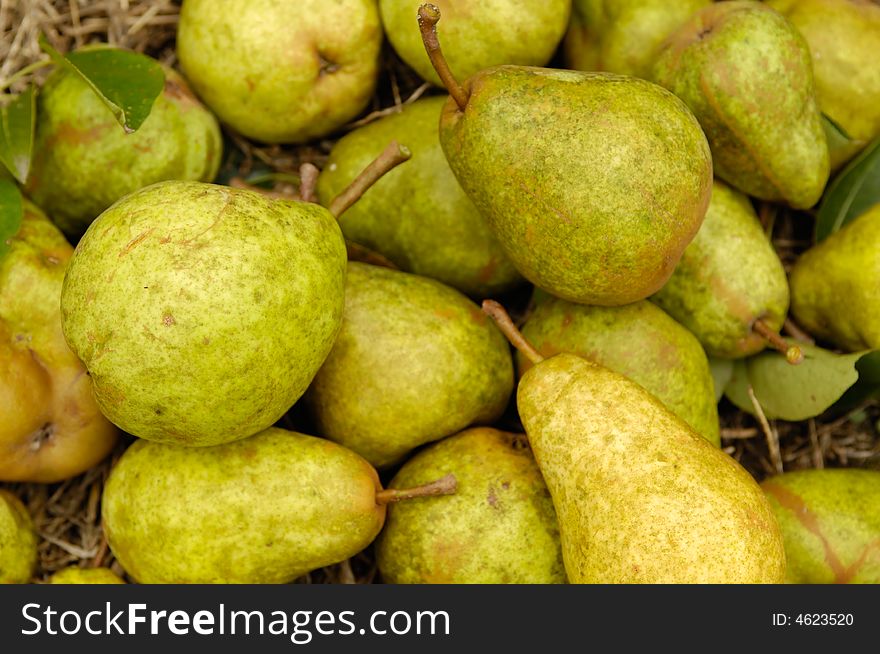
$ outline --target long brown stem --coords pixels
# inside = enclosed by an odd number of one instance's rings
[[[545,357],[538,352],[525,338],[513,322],[505,308],[499,303],[493,300],[484,300],[482,304],[482,310],[495,321],[501,331],[514,346],[534,364],[537,364],[543,361]]]
[[[375,183],[385,174],[411,157],[410,151],[393,139],[383,152],[365,168],[351,184],[332,200],[328,208],[333,215],[338,218],[349,208]]]
[[[352,241],[346,239],[347,254],[349,261],[355,261],[388,268],[394,270],[400,270],[395,264],[381,254]]]
[[[303,163],[299,168],[300,180],[299,193],[301,201],[312,203],[316,201],[315,191],[318,177],[320,171],[316,166],[310,163]]]
[[[803,352],[799,346],[790,344],[768,326],[762,319],[757,319],[753,325],[753,331],[766,340],[770,346],[784,354],[788,363],[795,365],[800,364],[804,358]]]
[[[435,481],[417,487],[406,489],[385,489],[377,492],[375,500],[378,505],[385,505],[404,500],[433,496],[448,495],[454,494],[457,489],[457,478],[452,474],[448,474],[443,477]]]
[[[468,103],[469,97],[463,88],[454,77],[442,52],[437,33],[436,26],[441,17],[439,8],[433,4],[427,3],[420,6],[418,13],[418,23],[425,48],[432,65],[446,88],[461,110],[464,111]]]

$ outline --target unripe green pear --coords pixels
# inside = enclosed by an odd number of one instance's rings
[[[0,584],[25,583],[29,582],[36,568],[38,556],[37,548],[38,540],[32,520],[25,507],[17,497],[7,490],[0,489]]]
[[[136,132],[126,133],[110,110],[80,77],[59,67],[52,73],[38,96],[38,112],[33,160],[25,189],[35,202],[44,209],[68,236],[78,238],[97,216],[120,198],[151,184],[165,180],[212,181],[218,170],[222,155],[222,141],[217,121],[194,96],[183,79],[169,68],[165,68],[165,87],[154,103],[149,116]]]
[[[122,584],[126,583],[111,570],[103,567],[93,568],[68,567],[54,573],[49,579],[49,583],[54,584],[76,585],[109,584],[115,585]]]
[[[762,485],[782,530],[788,564],[787,582],[812,584],[825,583],[880,583],[880,472],[850,468],[839,469],[805,470],[787,473],[765,480]]]
[[[348,122],[363,110],[372,95],[377,79],[382,30],[375,0],[298,0],[294,2],[280,2],[276,0],[225,0],[221,5],[214,0],[186,0],[181,9],[176,43],[182,69],[201,98],[227,124],[244,136],[268,143],[302,142],[327,135]]]

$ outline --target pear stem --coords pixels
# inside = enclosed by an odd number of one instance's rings
[[[468,103],[469,97],[463,88],[454,77],[442,52],[437,33],[436,26],[441,17],[439,8],[433,4],[427,3],[420,6],[418,13],[418,22],[424,46],[432,65],[449,93],[456,103],[461,111],[465,110]]]
[[[501,331],[513,345],[535,365],[543,361],[546,358],[538,352],[526,339],[513,322],[505,308],[499,303],[493,300],[483,300],[482,307],[483,312],[493,319]]]
[[[397,166],[411,158],[411,153],[406,147],[399,144],[396,140],[392,140],[383,152],[364,169],[351,184],[332,200],[328,209],[337,219],[360,198],[364,193],[384,175]]]
[[[457,489],[457,478],[452,474],[448,474],[441,478],[426,484],[412,488],[406,489],[393,489],[389,488],[377,492],[375,501],[379,505],[385,505],[392,503],[410,499],[434,496],[450,495],[455,493]]]
[[[383,255],[357,243],[346,239],[347,257],[349,261],[355,261],[377,266],[385,267],[394,270],[400,270],[397,266]]]
[[[314,203],[316,199],[315,191],[318,177],[320,172],[316,166],[310,163],[304,163],[299,167],[300,182],[299,191],[300,199],[304,202]]]
[[[780,335],[771,329],[761,318],[754,322],[752,330],[766,340],[770,346],[784,354],[789,364],[796,365],[800,364],[804,359],[803,352],[799,346],[790,344],[783,339]]]
[[[0,92],[4,91],[7,89],[20,79],[35,71],[50,65],[53,63],[51,59],[48,58],[36,61],[24,67],[14,74],[0,83]]]

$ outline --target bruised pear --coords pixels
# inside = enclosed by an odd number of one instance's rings
[[[10,492],[0,488],[0,584],[28,583],[36,568],[38,559],[37,544],[37,535],[32,520],[25,507],[17,497]]]
[[[96,584],[109,585],[116,585],[125,583],[122,579],[111,570],[103,567],[91,568],[68,567],[54,573],[49,579],[49,583],[53,584],[74,585],[92,585]]]

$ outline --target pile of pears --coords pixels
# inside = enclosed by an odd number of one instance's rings
[[[34,156],[21,225],[0,261],[0,481],[56,482],[86,471],[125,443],[102,490],[102,525],[118,567],[59,570],[50,583],[143,583],[286,583],[372,548],[381,581],[393,583],[880,583],[880,472],[865,469],[797,470],[759,482],[722,448],[713,360],[746,358],[769,348],[798,366],[805,352],[781,331],[790,319],[825,344],[850,353],[880,347],[880,203],[785,268],[755,207],[776,204],[808,222],[833,173],[880,135],[880,6],[855,0],[682,1],[636,0],[458,0],[230,1],[221,13],[206,0],[183,0],[177,42],[182,74],[166,68],[166,88],[140,131],[124,135],[85,83],[59,70],[40,95]],[[303,165],[298,194],[283,196],[258,186],[214,184],[222,156],[221,126],[263,145],[329,143],[319,177]],[[37,572],[39,538],[27,508],[14,494],[0,490],[0,582],[27,583]],[[376,92],[383,38],[424,83],[419,95],[354,124]],[[827,137],[829,123],[849,135],[845,149]]]

